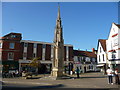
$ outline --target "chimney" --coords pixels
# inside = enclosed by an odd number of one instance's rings
[[[92,48],[92,52],[95,52],[95,50],[96,49]]]

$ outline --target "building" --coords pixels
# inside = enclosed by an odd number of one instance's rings
[[[100,39],[98,40],[98,44],[97,48],[98,50],[97,55],[97,59],[98,65],[96,66],[101,67],[101,69],[105,72],[107,68],[108,67],[109,67],[114,70],[117,69],[118,69],[120,73],[120,25],[115,23],[114,24],[113,22],[111,27],[110,32],[107,39],[106,40],[102,39]]]
[[[54,50],[53,50],[55,43],[42,42],[38,41],[22,40],[22,34],[20,33],[10,33],[0,38],[0,59],[2,63],[3,71],[4,72],[8,72],[17,70],[21,72],[29,69],[29,65],[28,64],[32,62],[33,58],[39,58],[39,60],[38,60],[40,63],[39,67],[37,71],[39,73],[46,73],[46,72],[50,73],[53,65],[53,58],[55,55],[53,55]],[[55,38],[53,38],[58,40],[58,41],[56,45],[59,44],[61,48],[62,44],[63,46],[63,47],[62,51],[60,51],[61,49],[59,49],[58,53],[60,53],[60,54],[56,55],[56,57],[59,56],[57,57],[61,56],[63,59],[63,57],[64,56],[64,66],[65,73],[69,73],[70,75],[70,72],[76,64],[77,67],[77,62],[80,63],[79,68],[82,68],[83,73],[84,72],[91,71],[95,71],[96,67],[96,57],[95,50],[93,50],[93,52],[73,50],[73,45],[68,44],[64,44],[64,40],[61,40],[62,38],[62,27],[61,22],[62,22],[60,18],[60,12],[58,8],[58,17],[56,21],[56,31]],[[61,52],[64,51],[64,54],[65,55],[62,55],[62,54],[59,52]],[[62,64],[59,64],[59,66],[61,65],[62,67]],[[60,41],[62,42],[60,43],[59,41]],[[55,39],[54,42],[56,41]],[[57,48],[56,51],[58,50]]]
[[[98,63],[97,67],[101,68],[101,69],[105,74],[106,70],[106,69],[108,65],[107,53],[106,44],[106,40],[104,39],[100,39],[98,40],[97,53],[97,63]]]
[[[42,42],[38,41],[22,40],[22,35],[19,33],[10,33],[4,36],[0,39],[0,60],[2,61],[3,67],[3,71],[7,71],[7,72],[11,70],[18,70],[20,71],[25,70],[28,64],[29,63],[31,62],[33,58],[39,57],[40,62],[44,68],[44,65],[47,69],[49,73],[50,71],[52,66],[53,54],[53,43]],[[71,62],[73,63],[73,46],[68,44],[65,44],[64,47],[64,62],[67,67],[70,61]],[[42,70],[41,72],[43,72]]]
[[[96,68],[97,60],[96,49],[95,51],[93,47],[92,52],[88,51],[75,50],[73,51],[74,53],[74,68],[76,71],[76,67],[80,67],[79,68],[82,72],[83,73],[91,71],[96,71],[97,69]]]
[[[18,69],[19,65],[18,59],[19,61],[20,47],[19,49],[20,45],[20,42],[22,38],[20,33],[10,33],[6,35],[1,38],[0,39],[0,59],[2,62],[3,71],[14,70]]]
[[[119,69],[119,73],[120,71],[120,25],[115,23],[112,23],[112,24],[108,38],[106,41],[107,53],[109,63],[108,61],[109,65],[109,67],[113,68],[111,69],[117,69],[115,68]]]

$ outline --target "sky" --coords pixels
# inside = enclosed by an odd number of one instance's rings
[[[93,48],[97,49],[98,39],[107,39],[110,31],[111,26],[113,22],[118,23],[118,3],[116,2],[60,2],[60,11],[63,29],[63,33],[64,41],[65,44],[72,44],[74,48],[74,49],[87,50],[89,51]],[[41,41],[46,42],[53,42],[54,34],[56,23],[58,8],[58,3],[56,2],[3,2],[2,5],[2,36],[7,34],[11,32],[20,33],[22,33],[22,39],[25,40]]]

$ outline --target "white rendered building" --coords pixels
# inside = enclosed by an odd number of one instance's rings
[[[108,59],[109,63],[108,61],[109,67],[113,68],[111,69],[116,69],[116,68],[120,70],[120,25],[113,23],[112,24],[112,28],[111,26],[110,32],[108,38],[108,40],[106,40],[107,53]]]
[[[97,51],[98,49],[97,54],[97,63],[98,63],[97,67],[101,68],[105,73],[106,69],[106,68],[108,64],[106,63],[108,63],[107,56],[106,44],[106,40],[104,39],[99,39],[98,42]]]

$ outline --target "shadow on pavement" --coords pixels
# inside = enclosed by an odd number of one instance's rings
[[[82,78],[106,78],[106,76],[93,76],[91,77],[79,77]]]
[[[57,88],[64,87],[64,85],[60,84],[56,85],[52,85],[48,86],[34,86],[28,87],[24,87],[16,86],[18,87],[10,86],[4,86],[3,85],[2,90],[30,90],[43,89],[48,88],[46,89]]]
[[[59,84],[61,85],[51,86],[43,86],[31,87],[32,88],[28,87],[29,88],[25,87],[27,88],[15,87],[2,88],[2,90],[22,90],[20,89],[25,90],[39,90],[41,89],[44,90],[42,89],[46,90],[50,89],[61,90],[120,90],[116,88],[101,88],[103,89],[95,88],[61,88],[59,87],[64,87],[64,85],[63,85]]]

